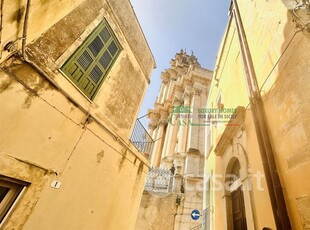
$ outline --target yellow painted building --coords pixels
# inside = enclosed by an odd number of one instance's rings
[[[310,48],[309,18],[304,12],[309,5],[287,8],[289,2],[295,5],[294,1],[258,1],[234,0],[230,10],[230,19],[218,53],[218,57],[207,103],[207,108],[213,108],[220,112],[210,112],[210,125],[207,129],[205,154],[206,162],[205,172],[204,219],[203,229],[310,229],[310,185],[308,181],[310,170],[310,121],[309,117],[310,109],[309,103],[310,93],[310,70],[309,66]],[[273,188],[278,198],[278,191],[282,190],[285,202],[281,204],[286,207],[291,227],[283,221],[281,228],[276,222],[277,218],[272,210],[280,212],[277,208],[278,203],[272,201],[267,184],[268,176],[265,171],[264,167],[271,163],[270,157],[274,155],[275,165],[272,175],[278,174],[281,185]],[[267,160],[262,161],[261,153],[268,135],[272,151],[267,151]],[[263,124],[257,122],[258,112],[257,107],[262,109],[267,128],[262,131]],[[278,219],[283,220],[283,215],[279,215]],[[237,21],[239,11],[241,20]],[[248,50],[245,44],[245,38],[248,44]],[[251,69],[250,54],[253,64]],[[243,26],[244,34],[240,33]],[[249,98],[251,91],[254,96]],[[262,103],[258,106],[260,99]]]
[[[134,228],[145,181],[149,166],[149,160],[135,148],[130,139],[141,103],[150,80],[151,71],[155,66],[155,62],[136,17],[129,0],[79,0],[65,1],[57,0],[5,1],[1,2],[1,26],[0,95],[0,229],[56,230],[83,229],[125,230]]]

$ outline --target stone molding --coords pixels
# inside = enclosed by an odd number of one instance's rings
[[[168,112],[164,110],[161,110],[160,112],[159,125],[163,126],[167,125],[168,121]]]
[[[183,104],[184,101],[183,98],[179,97],[175,95],[174,96],[172,102],[173,106],[181,106],[179,105]]]
[[[157,124],[152,122],[152,121],[148,124],[148,128],[151,130],[154,130],[157,126]]]
[[[169,77],[166,75],[169,75],[165,72],[161,74],[161,79],[163,83],[168,83],[169,81]]]
[[[184,100],[192,98],[191,97],[192,95],[193,94],[188,91],[185,91],[183,94],[183,96]]]
[[[194,95],[196,95],[200,96],[203,91],[201,90],[203,89],[194,89]]]
[[[244,122],[245,112],[246,111],[244,107],[238,106],[236,109],[237,112],[235,113],[236,117],[235,119],[231,119],[229,122],[230,125],[226,126],[226,127],[217,144],[214,151],[216,156],[222,156],[229,144],[232,144],[234,136],[239,129],[240,128],[240,124]]]

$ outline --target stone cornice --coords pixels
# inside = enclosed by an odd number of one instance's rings
[[[132,51],[144,74],[148,80],[150,75],[153,68],[156,67],[155,60],[143,32],[138,20],[132,7],[130,1],[126,0],[116,1],[112,0],[108,0],[107,3],[110,9],[108,11],[111,9],[116,20],[126,39]]]
[[[170,75],[171,78],[175,79],[176,75],[177,77],[178,72],[174,69],[168,69],[167,71]]]
[[[168,74],[165,70],[165,72],[162,72],[161,75],[161,79],[164,83],[168,83],[169,81],[169,72]]]
[[[212,74],[207,74],[195,71],[189,71],[188,75],[187,73],[187,78],[194,82],[199,82],[203,85],[210,85],[210,83],[212,80]]]
[[[239,105],[236,109],[236,112],[234,113],[236,116],[236,118],[230,120],[219,140],[216,146],[214,151],[216,156],[222,156],[229,144],[232,144],[233,139],[235,135],[239,129],[241,124],[244,122],[245,112],[246,111],[244,107],[240,106]]]
[[[168,117],[169,113],[167,109],[160,109],[159,113],[160,115],[159,121],[159,125],[166,125],[168,121]]]
[[[155,121],[158,121],[160,116],[158,111],[154,109],[155,110],[151,109],[148,109],[148,116],[147,114],[148,119]]]
[[[175,81],[172,87],[172,89],[171,94],[174,95],[182,95],[183,91],[184,91],[182,85],[178,82]]]
[[[196,95],[200,95],[203,91],[204,88],[202,84],[198,83],[195,82],[193,86],[194,94]]]
[[[157,126],[158,125],[151,120],[148,125],[149,130],[154,130]]]
[[[203,92],[202,89],[196,88],[194,90],[194,95],[199,95]]]
[[[168,122],[166,118],[166,121],[165,119],[161,119],[159,122],[159,126],[166,126]]]
[[[192,95],[191,91],[185,90],[183,94],[183,96],[184,100],[189,99],[190,99],[191,95]]]
[[[182,102],[184,101],[183,98],[179,97],[175,95],[174,96],[172,102],[173,106],[178,106],[184,103]]]

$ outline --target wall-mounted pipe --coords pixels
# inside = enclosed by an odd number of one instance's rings
[[[29,17],[29,12],[31,1],[32,0],[27,0],[25,13],[23,29],[22,42],[22,55],[25,56],[25,49],[27,38],[28,21]]]
[[[1,0],[0,5],[0,60],[2,57],[2,50],[3,52],[2,43],[2,37],[3,21],[3,10],[4,0]]]
[[[221,62],[225,47],[229,32],[231,25],[232,18],[233,17],[229,16],[227,28],[225,32],[224,37],[222,44],[222,46],[220,48],[220,53],[218,58],[217,59],[216,63],[216,67],[214,71],[214,79],[218,81],[220,80],[217,76],[218,70],[220,67],[219,65]]]

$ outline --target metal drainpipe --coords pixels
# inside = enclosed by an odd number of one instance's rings
[[[231,10],[235,19],[243,62],[245,75],[249,97],[251,104],[251,108],[257,137],[261,155],[265,175],[274,217],[277,229],[290,230],[291,228],[290,220],[288,214],[281,183],[280,180],[275,160],[274,152],[272,148],[270,137],[268,131],[263,105],[259,89],[252,59],[248,45],[244,29],[237,2],[236,0],[232,0],[233,6]]]
[[[28,22],[29,16],[29,12],[31,1],[32,0],[27,0],[25,14],[23,29],[22,42],[22,55],[24,58],[25,54],[25,49],[27,36]]]
[[[218,69],[221,67],[219,65],[222,59],[225,45],[227,40],[230,28],[231,22],[231,17],[229,17],[229,19],[226,32],[225,33],[220,54],[218,59],[216,63],[216,68],[214,72],[215,80],[219,81],[220,79],[217,78]]]
[[[0,12],[1,10],[0,15],[0,60],[2,57],[2,52],[3,50],[1,46],[2,42],[2,37],[3,21],[3,8],[4,0],[1,0],[0,7]]]

